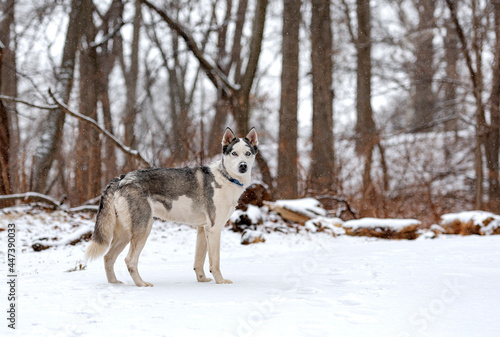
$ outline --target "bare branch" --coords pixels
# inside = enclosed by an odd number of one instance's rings
[[[38,105],[28,102],[16,97],[6,96],[4,95],[0,95],[0,100],[11,101],[18,103],[24,104],[31,107],[40,109],[45,110],[52,110],[57,109],[57,105],[47,106]]]
[[[105,44],[106,43],[118,33],[122,27],[122,26],[126,24],[127,23],[121,20],[120,20],[119,24],[116,25],[113,30],[103,37],[101,41],[98,42],[94,41],[89,44],[90,47],[92,48],[96,48],[101,46]]]
[[[354,45],[357,47],[358,43],[358,40],[355,34],[352,26],[352,22],[350,14],[350,10],[348,5],[345,0],[342,0],[342,4],[344,8],[344,13],[347,21],[346,23],[349,34]]]
[[[183,39],[195,57],[197,58],[208,77],[217,89],[221,89],[221,83],[225,86],[222,89],[228,89],[233,92],[239,90],[238,86],[232,84],[219,68],[206,59],[193,37],[184,26],[172,18],[164,11],[154,5],[147,0],[141,0],[141,2],[159,14],[162,19],[168,24],[170,28],[178,33]]]
[[[59,202],[54,199],[51,197],[40,193],[32,192],[29,192],[25,193],[14,194],[4,195],[0,195],[0,200],[22,200],[26,202],[28,201],[39,200],[47,203],[55,207],[60,209],[62,208]]]
[[[139,151],[131,149],[131,148],[125,145],[112,134],[108,130],[104,129],[93,119],[76,112],[70,110],[68,106],[63,103],[59,102],[55,97],[49,88],[49,94],[57,105],[61,110],[70,115],[80,120],[88,123],[107,138],[113,142],[119,149],[127,155],[135,158],[139,161],[142,166],[149,167],[154,166],[143,157]]]

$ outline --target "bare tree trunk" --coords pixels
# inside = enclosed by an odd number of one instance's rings
[[[112,134],[114,134],[113,127],[113,123],[111,111],[111,104],[109,94],[109,77],[113,69],[117,57],[120,51],[120,46],[118,42],[119,38],[115,35],[112,40],[101,45],[101,51],[98,55],[98,70],[99,94],[98,98],[101,102],[103,115],[104,128]],[[115,149],[115,145],[105,137],[103,145],[104,152],[103,156],[103,167],[104,171],[101,181],[101,185],[106,184],[114,177],[118,174],[117,162]],[[102,29],[103,35],[106,36],[116,29],[123,22],[122,20],[124,5],[121,1],[113,1],[103,20]]]
[[[2,100],[0,100],[0,195],[6,194],[10,194],[12,191],[11,185],[9,160],[10,140],[9,126],[7,109],[5,107]],[[4,46],[0,40],[0,88],[2,83],[2,70],[4,51]],[[0,208],[8,205],[4,202],[0,202]]]
[[[334,94],[332,86],[333,63],[332,60],[332,37],[330,6],[329,1],[313,0],[312,2],[311,33],[311,61],[312,65],[313,107],[312,140],[311,165],[309,170],[310,180],[310,188],[315,193],[335,192],[336,188],[336,179],[334,157],[333,116],[333,104]]]
[[[125,113],[123,121],[125,128],[125,144],[133,148],[136,148],[137,141],[135,131],[135,127],[136,117],[139,112],[137,104],[137,85],[139,70],[139,44],[142,15],[141,0],[135,0],[135,13],[133,21],[133,34],[130,61],[130,68],[127,68],[124,62],[122,62],[122,66],[126,83],[126,100]],[[133,162],[127,161],[127,170],[133,169]]]
[[[499,209],[500,203],[499,168],[500,134],[500,0],[492,0],[492,4],[494,12],[494,24],[496,37],[495,48],[495,59],[492,71],[493,75],[490,97],[490,126],[488,130],[485,147],[485,151],[487,163],[489,188],[488,190],[490,205],[496,211]]]
[[[298,169],[297,165],[298,157],[297,147],[298,129],[297,115],[298,97],[299,47],[299,32],[301,17],[301,0],[284,0],[283,4],[282,53],[281,96],[281,104],[279,114],[279,139],[278,162],[277,176],[278,198],[296,198],[298,195]]]
[[[213,140],[221,138],[225,128],[225,124],[227,120],[227,116],[231,113],[231,104],[228,98],[223,94],[223,90],[219,89],[217,94],[218,100],[217,98],[215,109],[215,115],[212,121],[210,129],[209,138]],[[221,152],[221,147],[220,142],[212,141],[207,143],[208,148],[207,153],[208,157],[213,157]]]
[[[15,41],[12,41],[12,35],[15,31],[15,0],[5,0],[0,6],[0,11],[3,19],[0,24],[0,44],[4,44],[2,61],[0,67],[1,77],[0,94],[12,97],[17,97],[17,89],[16,54]],[[6,110],[7,121],[9,129],[9,171],[11,188],[14,190],[20,185],[20,179],[18,173],[19,160],[18,156],[19,152],[18,149],[20,141],[19,124],[17,114],[16,102],[12,101],[4,101],[3,103]]]
[[[434,36],[433,29],[435,25],[435,20],[434,13],[436,4],[435,0],[416,0],[416,6],[419,14],[418,35],[415,45],[415,55],[416,59],[414,69],[413,78],[415,87],[414,104],[415,111],[414,120],[414,129],[418,131],[424,131],[428,130],[428,125],[432,123],[435,110],[435,98],[432,87],[434,74],[434,68],[433,64],[434,56],[433,40]]]
[[[377,132],[373,116],[373,112],[371,102],[371,79],[372,75],[371,56],[371,18],[370,1],[366,0],[357,0],[358,35],[355,42],[357,53],[357,90],[356,107],[357,111],[356,134],[356,148],[357,152],[365,157],[365,164],[363,176],[363,197],[370,199],[368,194],[373,194],[373,187],[371,178],[372,154],[374,147],[378,141],[377,136]]]
[[[460,50],[459,51],[458,43],[459,43],[456,32],[452,26],[453,22],[448,22],[446,29],[446,36],[444,40],[446,69],[445,67],[446,75],[446,81],[444,91],[444,101],[443,108],[445,112],[445,115],[450,117],[458,115],[456,89],[458,85],[459,77],[457,70],[458,59]],[[445,122],[445,129],[448,131],[458,131],[458,118],[456,118]]]
[[[99,194],[101,187],[100,181],[101,175],[101,143],[98,132],[88,124],[83,122],[79,122],[79,134],[76,146],[77,157],[75,171],[75,183],[78,190],[76,204],[81,204],[85,201],[93,198]],[[79,100],[80,113],[97,121],[97,108],[99,84],[97,58],[97,50],[89,44],[94,41],[96,36],[96,29],[93,22],[92,15],[93,14],[92,7],[85,9],[81,15],[86,22],[86,29],[83,35],[87,43],[81,49],[79,60],[80,68],[80,93],[85,93],[80,95]]]
[[[49,113],[44,123],[44,130],[40,142],[33,159],[33,177],[31,183],[33,191],[45,193],[50,169],[63,139],[63,128],[65,120],[65,113],[59,109]],[[70,15],[61,64],[58,74],[58,80],[56,92],[65,104],[68,103],[73,84],[76,55],[82,32],[85,30],[85,22],[82,18],[81,14],[83,9],[92,7],[92,0],[73,0],[72,2]]]
[[[483,182],[484,178],[483,167],[483,157],[482,148],[484,141],[484,133],[486,130],[486,125],[484,107],[482,99],[482,78],[480,69],[475,70],[469,48],[461,25],[458,19],[457,11],[455,2],[452,0],[446,0],[446,2],[451,14],[451,18],[455,27],[461,46],[461,50],[466,62],[473,88],[473,92],[476,105],[476,113],[475,154],[475,161],[474,165],[476,174],[475,191],[475,205],[476,209],[482,209],[483,205]],[[477,49],[477,45],[475,42],[476,54],[478,54]],[[472,15],[476,16],[475,11]],[[477,58],[475,62],[479,62]]]
[[[358,153],[365,154],[372,151],[376,136],[376,128],[373,116],[373,112],[371,102],[371,79],[372,75],[371,54],[371,20],[370,1],[366,0],[357,0],[357,8],[358,30],[357,37],[354,42],[356,47],[357,55],[357,86],[356,109],[357,113],[356,130],[356,149]]]

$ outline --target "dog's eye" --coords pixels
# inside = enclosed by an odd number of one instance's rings
[[[233,156],[237,156],[237,152],[234,151],[230,154]]]
[[[249,151],[248,151],[244,154],[248,157],[251,156],[251,152]]]

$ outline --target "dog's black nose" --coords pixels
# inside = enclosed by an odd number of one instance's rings
[[[246,173],[247,169],[248,169],[248,165],[245,163],[243,162],[239,164],[239,169],[240,173]]]

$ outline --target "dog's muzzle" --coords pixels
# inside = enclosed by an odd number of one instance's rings
[[[242,162],[241,164],[240,162],[238,169],[239,167],[239,172],[242,173],[246,173],[248,169],[248,165],[244,162]]]

